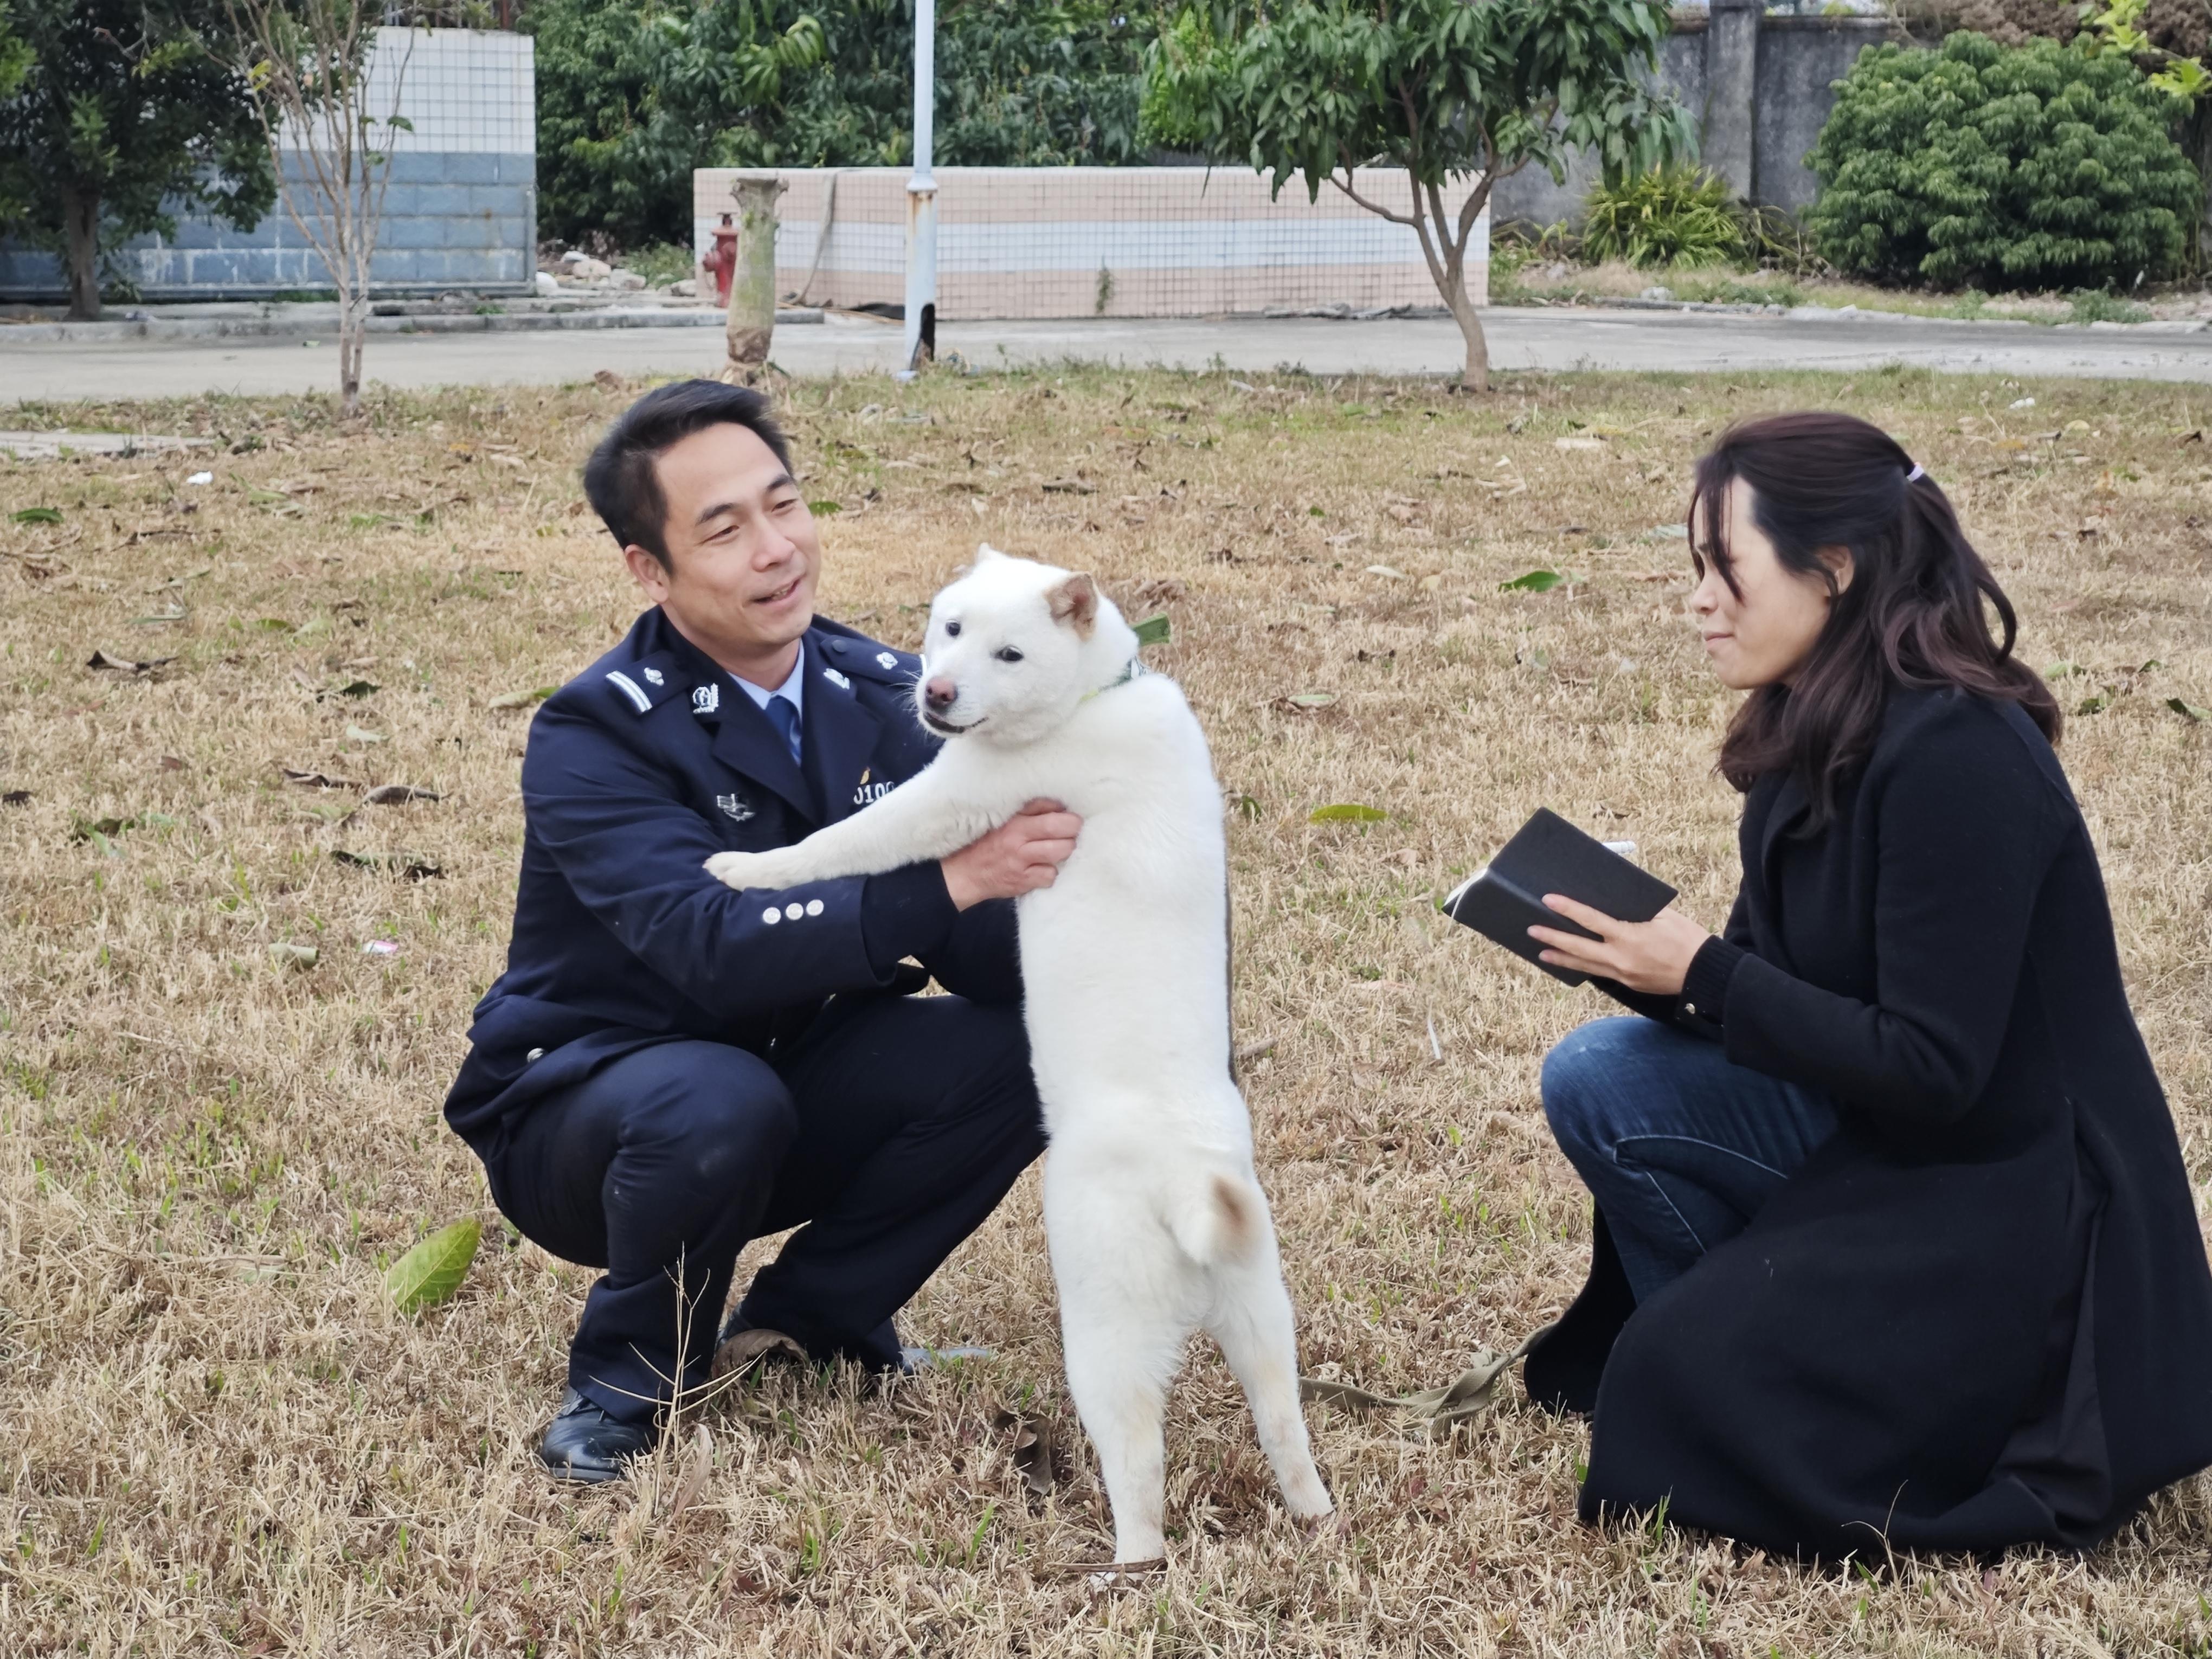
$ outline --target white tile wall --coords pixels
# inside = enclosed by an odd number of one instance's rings
[[[378,29],[376,52],[370,63],[368,109],[380,120],[391,106],[391,82],[396,75],[400,92],[398,112],[415,129],[397,134],[392,149],[403,152],[462,152],[524,155],[535,153],[533,39],[524,34],[451,29],[426,30],[389,27]]]

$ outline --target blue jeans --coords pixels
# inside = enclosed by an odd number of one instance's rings
[[[1640,1016],[1592,1021],[1571,1032],[1547,1054],[1540,1074],[1543,1103],[1554,1135],[1603,1212],[1633,1293],[1639,1303],[1691,1267],[1704,1253],[1743,1230],[1772,1191],[1838,1128],[1836,1110],[1826,1096],[1729,1063],[1718,1044]]]

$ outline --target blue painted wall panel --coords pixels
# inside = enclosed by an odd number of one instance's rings
[[[526,292],[535,276],[534,155],[428,151],[397,155],[372,279],[379,292],[453,289]],[[327,288],[329,281],[318,256],[280,203],[255,228],[243,233],[221,222],[180,217],[173,238],[137,238],[120,256],[144,299],[246,297]],[[47,252],[0,240],[0,298],[52,301],[64,297],[66,287],[58,258]]]

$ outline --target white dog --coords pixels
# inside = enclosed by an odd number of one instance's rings
[[[1073,1401],[1099,1454],[1115,1523],[1116,1561],[1128,1565],[1164,1557],[1164,1399],[1194,1329],[1213,1335],[1243,1389],[1291,1513],[1312,1525],[1332,1515],[1332,1500],[1313,1462],[1298,1401],[1292,1309],[1280,1273],[1269,1208],[1255,1177],[1249,1116],[1231,1073],[1223,804],[1200,725],[1174,681],[1140,669],[1135,634],[1087,576],[1006,556],[989,547],[933,605],[916,707],[927,727],[953,738],[928,769],[864,810],[785,849],[717,854],[706,867],[731,887],[766,889],[892,869],[958,851],[1037,798],[1054,798],[1084,819],[1077,847],[1052,885],[1017,901],[1027,1028],[1051,1146],[1043,1179],[1044,1214]]]

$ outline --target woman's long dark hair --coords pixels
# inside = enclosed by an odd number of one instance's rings
[[[1708,557],[1732,591],[1740,593],[1727,542],[1729,485],[1740,482],[1752,489],[1751,518],[1773,543],[1785,569],[1825,580],[1833,600],[1827,621],[1793,682],[1754,690],[1731,722],[1719,755],[1718,771],[1741,791],[1770,773],[1794,774],[1811,803],[1810,830],[1832,817],[1842,783],[1870,753],[1892,689],[1954,687],[1981,696],[2017,702],[2055,745],[2063,720],[2056,698],[2039,675],[2013,657],[2016,613],[1985,563],[1965,537],[1946,495],[1892,438],[1869,422],[1845,414],[1811,411],[1770,416],[1732,427],[1698,464],[1688,520],[1693,558],[1701,577]],[[1818,550],[1844,546],[1852,559],[1851,580],[1842,590]]]

